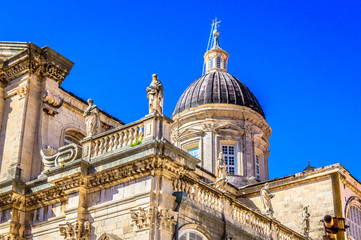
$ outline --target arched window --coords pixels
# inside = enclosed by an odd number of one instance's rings
[[[73,129],[69,129],[65,131],[64,142],[64,146],[69,144],[74,143],[78,145],[80,145],[80,143],[79,141],[83,139],[85,136],[84,134],[77,130]]]
[[[218,56],[216,59],[216,64],[217,68],[221,68],[221,58]]]
[[[361,210],[358,206],[352,205],[354,206],[350,206],[347,213],[347,218],[346,216],[347,223],[346,223],[349,227],[348,232],[347,230],[348,237],[352,237],[354,239],[361,239]]]
[[[185,231],[181,234],[179,239],[182,240],[207,240],[207,239],[203,234],[198,231],[190,229]]]
[[[223,68],[226,69],[227,69],[226,66],[226,60],[224,60],[223,63]]]
[[[213,69],[213,59],[212,56],[209,60],[209,69]]]

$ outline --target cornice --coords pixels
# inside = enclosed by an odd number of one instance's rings
[[[47,77],[61,84],[69,73],[74,63],[69,60],[58,53],[52,49],[46,46],[47,47],[40,48],[32,43],[28,43],[27,48],[17,54],[14,55],[4,61],[0,65],[0,81],[3,82],[8,83],[22,75],[26,73],[33,74],[39,76],[40,78]]]

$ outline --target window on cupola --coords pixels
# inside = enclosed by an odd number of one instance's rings
[[[195,148],[190,149],[189,148],[188,153],[194,157],[199,158],[199,147],[195,147]]]
[[[222,147],[222,151],[224,155],[224,159],[227,166],[227,172],[232,175],[236,174],[235,169],[236,169],[235,154],[235,147],[231,145],[223,145]]]
[[[217,68],[221,68],[221,58],[219,57],[217,57],[216,62],[216,66]]]
[[[224,60],[223,63],[223,68],[226,69],[226,60]]]
[[[212,56],[209,60],[209,69],[213,69],[213,59]]]

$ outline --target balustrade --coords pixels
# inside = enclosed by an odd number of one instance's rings
[[[302,240],[306,239],[300,235],[295,233],[291,230],[287,228],[281,227],[281,224],[245,206],[238,201],[234,199],[230,201],[231,214],[235,224],[239,224],[245,226],[247,226],[252,229],[256,232],[263,235],[267,236],[271,235],[272,231],[276,231],[277,235],[277,239],[282,240]],[[224,201],[224,197],[218,192],[210,186],[204,185],[197,183],[192,183],[186,180],[177,178],[173,180],[173,187],[174,191],[183,191],[188,194],[188,198],[217,211],[222,212],[224,207],[224,203],[229,201]]]
[[[86,138],[82,141],[82,145],[83,149],[88,149],[83,156],[83,159],[89,160],[93,158],[96,158],[104,154],[121,149],[122,148],[140,144],[145,138],[150,137],[161,139],[161,138],[169,135],[169,133],[163,133],[164,129],[170,129],[165,127],[160,127],[170,123],[170,120],[166,118],[153,115],[149,115],[144,118],[135,122],[102,133],[97,135],[90,138]]]

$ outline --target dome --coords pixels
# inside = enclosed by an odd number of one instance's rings
[[[233,104],[248,107],[257,112],[265,118],[264,112],[256,98],[250,90],[239,80],[227,72],[221,71],[211,71],[194,81],[184,92],[178,101],[172,115],[173,116],[183,111],[200,105],[207,104],[218,103]]]

